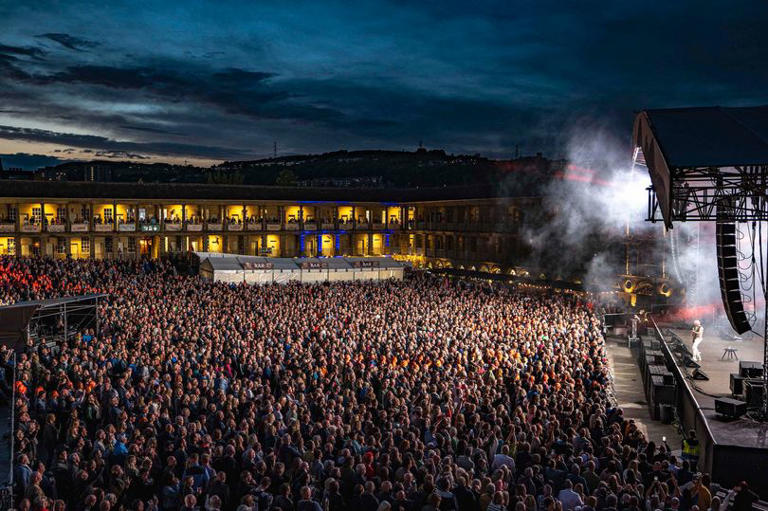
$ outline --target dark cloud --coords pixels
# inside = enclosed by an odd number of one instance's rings
[[[184,87],[192,80],[179,77],[162,69],[146,67],[127,67],[123,68],[114,66],[94,65],[70,66],[64,71],[50,75],[37,77],[38,81],[50,83],[79,83],[104,86],[119,89],[138,89],[151,88],[158,91],[169,91],[178,87]]]
[[[70,66],[64,71],[48,75],[40,75],[35,78],[42,83],[75,83],[102,86],[117,89],[143,89],[159,95],[176,97],[213,98],[226,93],[236,93],[255,92],[264,97],[276,97],[280,94],[270,94],[262,90],[264,81],[276,75],[272,73],[251,71],[235,68],[211,72],[207,69],[184,68],[179,62],[165,62],[152,66],[128,66],[86,65]]]
[[[6,58],[14,56],[21,56],[32,57],[38,59],[43,57],[45,53],[42,49],[30,46],[15,46],[3,44],[0,43],[0,54],[5,54]]]
[[[217,81],[224,86],[233,86],[239,88],[245,88],[256,85],[265,80],[276,76],[276,73],[258,72],[235,68],[228,68],[222,71],[216,72],[212,75],[213,80]]]
[[[155,66],[136,66],[126,67],[99,65],[89,65],[69,66],[66,70],[46,75],[28,75],[27,80],[40,85],[73,84],[104,87],[117,90],[128,89],[178,102],[183,100],[199,102],[220,108],[224,111],[238,114],[271,117],[281,117],[267,104],[290,98],[289,92],[268,86],[265,81],[275,76],[274,73],[252,71],[234,68],[218,71],[184,68],[177,62]],[[310,119],[325,116],[325,109],[309,106],[300,107],[296,105],[291,109],[294,115]]]
[[[141,160],[152,159],[148,156],[144,155],[135,153],[131,153],[126,151],[95,151],[95,156],[100,158],[119,159],[123,160],[128,159],[136,159]]]
[[[127,125],[121,125],[120,128],[124,129],[137,131],[151,133],[167,135],[182,135],[182,134],[168,130],[149,126]]]
[[[48,39],[57,43],[66,48],[77,51],[82,51],[87,48],[93,48],[99,45],[99,43],[80,38],[64,33],[46,33],[35,36],[35,37]]]
[[[108,152],[123,152],[138,155],[144,155],[151,154],[169,156],[188,156],[201,158],[226,159],[233,153],[238,157],[246,157],[251,154],[234,148],[164,142],[141,142],[119,141],[100,136],[63,133],[47,130],[14,127],[0,125],[0,138],[5,139],[47,143],[93,149]]]
[[[25,74],[17,69],[16,78],[33,84],[51,86],[58,84],[69,84],[102,87],[115,90],[134,90],[150,96],[162,98],[177,103],[183,101],[215,107],[226,113],[253,117],[259,119],[289,119],[295,121],[343,124],[354,122],[339,110],[312,104],[283,87],[270,85],[267,81],[278,75],[274,73],[232,68],[214,70],[185,67],[180,62],[165,62],[155,66],[134,66],[126,67],[99,65],[68,66],[66,70],[49,74]],[[93,91],[83,91],[88,94],[98,94]]]
[[[630,135],[633,112],[643,107],[768,103],[768,45],[768,33],[760,29],[768,19],[768,2],[737,2],[725,9],[709,1],[692,8],[687,2],[564,2],[556,0],[517,3],[499,0],[469,3],[459,0],[362,0],[353,4],[332,0],[321,4],[299,1],[289,6],[237,1],[224,5],[202,4],[194,8],[163,0],[151,0],[129,8],[101,2],[91,15],[96,23],[79,22],[85,6],[77,0],[61,4],[40,0],[23,16],[4,12],[15,31],[0,43],[0,99],[7,123],[29,126],[34,120],[51,129],[2,134],[102,151],[230,159],[268,152],[276,139],[285,152],[315,152],[345,148],[413,149],[421,139],[431,147],[505,157],[516,152],[562,154],[567,133],[599,123],[625,141]],[[66,132],[109,133],[89,139]]]

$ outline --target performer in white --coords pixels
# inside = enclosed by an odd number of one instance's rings
[[[699,320],[694,320],[693,326],[691,330],[692,336],[692,349],[693,359],[696,363],[701,361],[701,353],[699,347],[703,339],[703,328]]]

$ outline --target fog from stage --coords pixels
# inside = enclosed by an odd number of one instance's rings
[[[715,319],[721,323],[724,316],[718,277],[714,222],[676,222],[671,230],[665,233],[663,224],[646,222],[650,176],[644,166],[633,166],[631,151],[607,130],[599,128],[589,129],[585,128],[568,137],[567,168],[550,183],[545,195],[545,210],[552,212],[553,217],[524,233],[535,254],[533,265],[548,269],[553,277],[567,278],[575,274],[583,274],[585,287],[590,290],[608,290],[626,271],[623,249],[627,226],[633,235],[650,237],[657,242],[648,242],[644,259],[664,263],[667,275],[687,289],[681,310],[686,319],[702,318],[710,323]],[[740,265],[745,309],[762,320],[764,309],[764,291],[761,281],[760,265],[764,270],[767,257],[768,223],[762,225],[763,260],[761,261],[757,237],[760,226],[749,223],[740,223],[739,228]],[[753,242],[755,246],[754,277],[751,270]]]

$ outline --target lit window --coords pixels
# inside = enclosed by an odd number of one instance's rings
[[[81,238],[81,252],[87,253],[90,252],[90,242],[89,238]]]

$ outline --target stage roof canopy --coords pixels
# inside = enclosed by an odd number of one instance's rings
[[[641,147],[642,136],[652,136],[656,141],[669,168],[710,167],[720,167],[764,164],[768,162],[768,106],[756,107],[709,107],[645,110],[639,113],[635,122],[634,140],[636,147]]]
[[[768,165],[768,105],[751,107],[702,107],[642,110],[635,118],[633,134],[634,148],[640,150],[648,169],[664,222],[670,228],[672,224],[672,190],[683,185],[685,171],[700,168],[714,168],[723,174],[736,172],[735,167]]]

